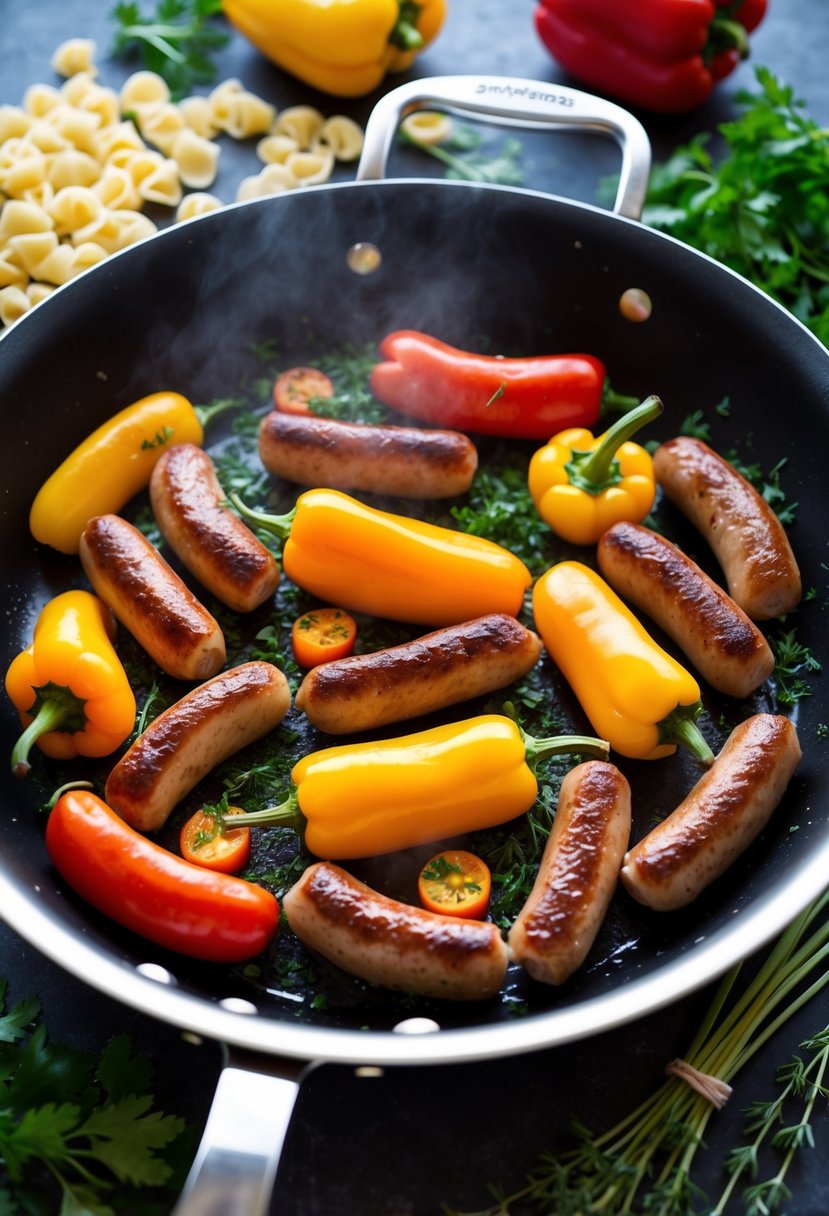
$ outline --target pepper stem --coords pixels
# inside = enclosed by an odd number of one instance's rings
[[[416,24],[422,5],[412,0],[400,0],[398,18],[389,35],[389,43],[405,51],[417,51],[423,46],[424,40]]]
[[[645,425],[659,416],[664,408],[659,396],[651,395],[634,409],[617,420],[605,433],[598,445],[588,452],[573,451],[566,468],[571,484],[588,493],[598,495],[621,479],[616,457],[617,450]]]
[[[609,759],[610,747],[608,742],[597,737],[574,735],[564,735],[542,738],[537,738],[529,735],[519,727],[525,744],[527,765],[534,771],[541,761],[551,756],[566,755],[574,753],[581,754],[604,760]]]
[[[194,406],[194,412],[200,424],[205,427],[216,417],[230,409],[239,408],[246,404],[244,400],[239,398],[225,398],[208,405],[200,405]]]
[[[709,26],[707,45],[705,49],[708,53],[733,49],[738,52],[740,59],[746,59],[750,52],[748,31],[739,21],[721,15],[714,18]]]
[[[602,389],[601,402],[601,413],[616,412],[625,413],[634,408],[641,402],[639,396],[620,394],[612,388],[609,379],[605,378]]]
[[[269,827],[274,826],[300,826],[304,818],[300,809],[296,790],[294,787],[283,802],[275,806],[256,811],[230,815],[217,815],[216,820],[222,831],[243,826]]]
[[[74,705],[68,698],[46,697],[37,702],[35,716],[19,737],[13,748],[11,756],[11,765],[14,776],[22,778],[28,775],[30,771],[29,754],[32,747],[43,735],[59,729],[63,726],[75,715],[77,708],[77,698]]]
[[[279,515],[258,511],[247,506],[236,491],[231,491],[228,496],[229,500],[244,519],[269,532],[273,533],[283,541],[287,540],[290,533],[292,523],[296,513],[296,507],[283,515]]]
[[[700,701],[691,705],[678,706],[658,724],[660,743],[673,743],[685,747],[693,756],[708,768],[714,762],[714,754],[696,724],[696,718],[704,711]]]

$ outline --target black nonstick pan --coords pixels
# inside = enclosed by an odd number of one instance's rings
[[[618,390],[643,397],[656,392],[666,405],[652,438],[669,438],[694,411],[703,411],[715,448],[779,473],[786,498],[798,506],[790,535],[809,595],[782,627],[825,666],[826,531],[829,495],[823,464],[829,444],[829,353],[802,325],[755,288],[716,263],[637,222],[647,180],[648,143],[639,125],[618,108],[555,85],[508,79],[452,77],[405,86],[385,97],[370,121],[357,183],[313,188],[233,206],[159,234],[109,259],[50,297],[0,338],[2,564],[5,575],[5,666],[29,640],[38,609],[49,596],[84,582],[78,562],[38,546],[28,531],[28,513],[35,491],[70,450],[114,411],[159,388],[177,389],[196,403],[235,395],[262,372],[253,349],[268,343],[294,366],[323,350],[364,347],[396,328],[421,329],[459,347],[509,355],[572,350],[599,355]],[[267,958],[254,968],[211,967],[163,953],[99,917],[68,892],[50,865],[43,845],[48,768],[23,783],[3,769],[4,830],[0,838],[0,913],[15,930],[72,973],[137,1009],[228,1045],[231,1052],[189,1190],[177,1210],[251,1214],[265,1211],[278,1149],[303,1068],[318,1060],[374,1065],[454,1062],[528,1051],[576,1039],[636,1018],[704,984],[775,935],[824,888],[829,867],[829,801],[820,740],[829,705],[817,673],[806,696],[784,711],[795,717],[805,757],[769,827],[727,874],[685,912],[657,916],[619,894],[585,967],[559,990],[510,975],[503,1001],[461,1007],[390,997],[322,970],[323,1002],[314,987],[289,990]],[[521,189],[432,180],[379,180],[399,116],[411,107],[440,105],[500,122],[591,130],[617,139],[624,152],[615,213]],[[698,775],[691,760],[679,755],[661,762],[622,762],[640,809],[639,827],[675,806]],[[703,729],[715,751],[736,720],[779,706],[773,681],[747,703],[728,704],[705,688]],[[658,505],[667,531],[711,567],[711,556],[667,505]],[[619,303],[630,288],[645,292],[653,307],[645,321],[629,321]],[[548,665],[549,689],[581,732],[585,722]],[[2,710],[3,749],[8,754],[19,727],[8,698]],[[235,1102],[245,1108],[244,1144],[235,1142]],[[208,433],[208,445],[221,446],[231,434],[223,422]],[[481,445],[483,461],[498,463],[499,444]],[[367,261],[359,253],[369,244],[381,255]],[[252,1127],[251,1111],[263,1112],[261,1128]]]

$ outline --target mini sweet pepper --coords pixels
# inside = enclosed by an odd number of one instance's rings
[[[656,643],[617,595],[594,570],[578,562],[564,561],[554,566],[538,579],[533,590],[533,608],[536,626],[548,652],[572,688],[593,728],[620,754],[634,759],[653,760],[672,754],[679,742],[707,766],[714,757],[695,721],[702,711],[699,685],[690,673]]]
[[[12,751],[12,770],[19,777],[29,772],[29,752],[35,742],[52,759],[69,759],[76,756],[99,757],[112,754],[134,728],[136,704],[128,679],[112,643],[116,626],[104,603],[86,590],[72,590],[59,595],[45,604],[35,626],[32,643],[10,663],[4,684],[25,728]]]
[[[360,97],[379,87],[386,74],[407,70],[418,53],[432,42],[442,27],[446,14],[446,0],[265,0],[224,0],[224,11],[228,21],[266,57],[281,68],[323,92],[340,97]]]
[[[340,860],[376,856],[504,823],[528,811],[539,794],[535,766],[546,756],[579,753],[607,759],[608,743],[595,737],[566,735],[537,739],[526,734],[512,718],[491,713],[393,739],[329,747],[309,754],[292,767],[292,792],[280,806],[233,817],[229,826],[303,825],[306,848],[323,860]]]
[[[602,435],[596,438],[584,428],[573,428],[559,433],[533,455],[529,465],[528,482],[530,494],[539,513],[557,535],[573,544],[584,545],[596,543],[607,528],[621,521],[637,523],[645,518],[655,499],[655,482],[652,458],[646,449],[630,440],[630,436],[662,413],[662,403],[658,397],[652,396],[617,421]]]
[[[613,0],[541,0],[535,10],[535,26],[539,37],[558,63],[581,82],[641,108],[662,113],[687,113],[705,102],[718,80],[728,75],[749,52],[748,34],[763,20],[768,0],[638,0],[632,5]]]

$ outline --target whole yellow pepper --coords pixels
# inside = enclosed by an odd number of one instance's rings
[[[295,509],[284,517],[251,510],[232,492],[229,499],[250,523],[286,539],[282,558],[285,574],[299,586],[328,602],[346,609],[384,618],[438,626],[458,623],[496,611],[517,615],[532,577],[523,562],[501,546],[485,538],[375,509],[341,492],[328,489],[312,489],[299,496]]]
[[[672,754],[679,743],[685,746],[702,762],[710,765],[714,756],[694,721],[702,711],[699,686],[691,674],[653,640],[632,613],[597,573],[579,562],[560,562],[539,578],[532,593],[535,624],[549,654],[571,686],[594,729],[621,755],[638,759],[655,759]]]
[[[531,809],[539,790],[534,768],[544,757],[576,752],[606,758],[610,749],[602,739],[580,736],[560,736],[537,740],[525,734],[512,718],[492,713],[393,739],[331,747],[309,754],[294,765],[291,775],[293,787],[287,800],[274,808],[231,817],[226,826],[266,826],[303,822],[305,844],[314,855],[327,860],[342,860],[379,855],[505,823]]]
[[[638,523],[648,514],[655,498],[655,482],[652,458],[646,449],[630,440],[630,436],[663,411],[659,397],[651,396],[620,419],[597,439],[585,428],[572,428],[558,433],[533,455],[529,466],[528,489],[539,514],[556,534],[573,544],[594,544],[611,525],[622,521]]]
[[[32,643],[11,662],[5,678],[5,688],[19,713],[25,729],[12,751],[12,768],[16,776],[25,776],[29,770],[28,754],[34,742],[51,758],[68,759],[76,756],[99,757],[112,753],[132,731],[135,719],[136,703],[126,675],[112,643],[115,631],[114,620],[101,600],[85,590],[73,590],[57,596],[45,605],[37,619]]]
[[[272,62],[326,94],[343,97],[361,97],[379,86],[387,73],[404,71],[411,65],[417,53],[430,44],[439,32],[446,17],[446,0],[224,0],[224,12],[229,22]]]
[[[77,554],[81,534],[88,521],[96,515],[116,513],[137,493],[148,485],[154,467],[162,454],[173,444],[188,442],[201,445],[204,437],[204,426],[214,415],[236,403],[232,401],[223,401],[208,407],[195,407],[180,393],[165,391],[149,395],[118,412],[89,435],[57,468],[38,491],[30,511],[29,526],[35,539],[67,554]]]

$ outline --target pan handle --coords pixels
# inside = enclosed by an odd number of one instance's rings
[[[267,1216],[281,1150],[291,1118],[301,1079],[310,1067],[301,1062],[231,1050],[219,1079],[200,1145],[181,1195],[171,1216]]]
[[[612,102],[554,83],[507,77],[441,76],[416,80],[402,85],[385,94],[374,107],[366,126],[363,150],[356,175],[358,181],[375,181],[383,178],[393,139],[402,117],[421,108],[440,107],[454,112],[478,114],[500,124],[539,129],[572,129],[589,131],[610,136],[621,146],[622,158],[619,184],[613,212],[634,219],[640,218],[645,199],[651,162],[651,147],[645,128],[632,114]]]

